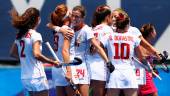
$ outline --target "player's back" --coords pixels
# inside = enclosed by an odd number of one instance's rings
[[[116,32],[112,33],[109,37],[109,38],[106,42],[105,46],[107,46],[108,50],[111,50],[111,52],[108,52],[109,57],[111,57],[110,59],[115,66],[116,68],[121,69],[131,68],[132,67],[131,64],[131,57],[134,56],[134,48],[138,46],[140,42],[140,39],[131,34],[131,32],[119,33]]]
[[[45,76],[43,65],[40,65],[43,63],[41,62],[34,57],[33,52],[33,42],[34,44],[37,40],[38,41],[42,42],[42,38],[40,33],[39,33],[34,30],[30,29],[29,32],[27,32],[25,36],[23,36],[20,40],[16,40],[16,43],[18,47],[18,51],[20,59],[21,67],[21,78],[24,79],[29,79],[33,77],[37,78],[43,76]],[[42,46],[40,46],[40,50],[42,50]]]

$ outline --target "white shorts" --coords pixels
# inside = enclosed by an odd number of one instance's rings
[[[136,78],[135,71],[134,72],[133,68],[129,68],[131,69],[115,69],[110,75],[109,82],[108,82],[106,87],[109,88],[138,88],[138,86]]]
[[[134,63],[134,69],[136,73],[136,77],[137,79],[138,85],[142,85],[146,84],[146,73],[145,69],[140,65],[142,64],[138,64],[140,63],[134,61],[133,65]]]
[[[137,71],[136,72],[136,77],[138,85],[142,85],[146,84],[146,72],[144,68],[137,68],[133,70]]]
[[[85,62],[82,62],[82,64],[74,66],[71,66],[72,74],[72,80],[74,84],[90,84],[90,81],[89,72],[87,68],[87,66]]]
[[[28,91],[38,91],[49,90],[48,82],[46,77],[38,77],[40,78],[27,79],[23,79],[21,80],[24,88],[25,89]]]
[[[69,84],[65,77],[65,76],[64,72],[62,68],[57,68],[53,67],[52,70],[52,82],[53,80],[54,87],[59,86],[68,86]]]
[[[97,59],[90,60],[92,59],[88,60],[87,61],[89,67],[90,65],[90,79],[104,81],[106,81],[107,71],[107,69],[106,64],[105,64],[103,59],[101,58]]]

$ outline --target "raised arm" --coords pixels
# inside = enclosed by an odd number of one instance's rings
[[[71,28],[67,28],[67,29],[62,27],[56,26],[51,23],[48,23],[47,26],[49,28],[56,31],[57,32],[61,32],[66,39],[69,39],[73,37],[74,33]]]

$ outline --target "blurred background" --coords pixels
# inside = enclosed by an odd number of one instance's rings
[[[157,31],[157,37],[155,41],[153,41],[154,46],[161,52],[164,50],[170,52],[169,37],[170,39],[170,1],[168,0],[4,0],[0,0],[0,5],[1,3],[0,10],[0,96],[21,96],[23,95],[23,91],[20,79],[20,67],[18,62],[14,59],[9,56],[9,51],[12,44],[14,42],[16,30],[11,25],[9,13],[10,9],[14,8],[21,14],[29,7],[35,7],[39,9],[41,13],[41,23],[39,27],[38,26],[38,31],[42,34],[44,42],[45,41],[50,41],[52,45],[52,43],[53,39],[51,31],[46,27],[46,25],[49,21],[49,15],[55,8],[57,4],[59,4],[63,3],[67,4],[69,8],[72,8],[77,5],[81,5],[85,6],[86,10],[87,13],[85,22],[90,25],[92,17],[92,15],[95,9],[98,5],[106,4],[108,5],[113,9],[121,7],[122,8],[128,13],[131,18],[131,22],[132,26],[135,26],[139,28],[145,23],[150,23],[154,24]],[[159,96],[170,96],[170,94],[168,91],[168,87],[170,83],[168,82],[170,74],[165,73],[160,70],[160,76],[161,76],[163,80],[161,81],[156,78],[154,79],[158,88],[158,90]],[[50,56],[50,54],[48,50],[44,45],[43,48],[43,53],[49,56]],[[47,72],[51,72],[48,69],[47,67]]]

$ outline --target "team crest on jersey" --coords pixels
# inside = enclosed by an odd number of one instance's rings
[[[75,42],[75,46],[78,47],[79,47],[80,43],[83,41],[83,37],[82,34],[79,34],[77,37],[76,41]]]
[[[31,37],[31,33],[28,32],[25,36],[25,38],[30,38]]]

